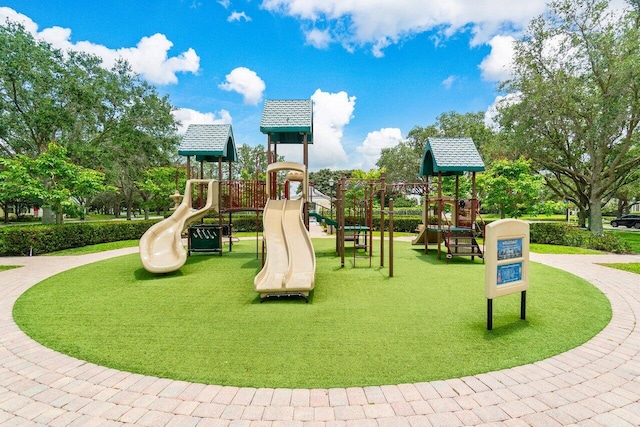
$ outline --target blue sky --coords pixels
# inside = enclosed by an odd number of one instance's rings
[[[263,145],[267,138],[258,131],[264,99],[314,99],[314,146],[310,152],[310,168],[371,168],[381,149],[398,143],[412,127],[430,125],[440,113],[454,110],[461,113],[487,110],[496,101],[498,81],[508,77],[512,41],[520,35],[530,20],[544,11],[544,0],[153,0],[145,1],[119,0],[100,1],[84,0],[0,0],[0,20],[13,19],[24,23],[28,30],[58,48],[84,50],[100,55],[108,67],[118,55],[127,58],[135,71],[169,97],[184,127],[190,123],[232,123],[236,144]],[[299,149],[286,152],[287,160],[299,160]]]

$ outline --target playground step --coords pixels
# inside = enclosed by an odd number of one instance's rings
[[[469,256],[473,257],[477,256],[482,257],[483,255],[480,247],[475,238],[474,232],[471,230],[454,230],[445,237],[445,245],[447,248],[447,258],[450,258],[454,256]]]

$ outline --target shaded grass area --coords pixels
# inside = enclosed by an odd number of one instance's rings
[[[18,268],[21,266],[5,265],[0,265],[0,271],[4,271],[9,270],[14,268]]]
[[[586,282],[564,272],[532,263],[526,322],[519,319],[519,294],[494,300],[494,330],[486,331],[486,300],[484,296],[484,264],[456,257],[447,265],[406,242],[395,242],[394,278],[389,278],[387,268],[365,267],[367,260],[359,260],[355,268],[349,256],[343,269],[333,251],[334,239],[316,239],[317,268],[316,283],[309,305],[298,299],[276,299],[260,304],[252,282],[261,265],[255,256],[255,242],[243,241],[234,245],[234,252],[222,256],[192,255],[182,269],[174,274],[154,275],[143,270],[137,254],[111,259],[61,273],[34,286],[19,298],[14,308],[14,319],[26,333],[45,345],[78,358],[121,370],[182,380],[233,386],[326,388],[418,382],[469,375],[537,361],[575,347],[598,333],[611,319],[610,305],[602,293]]]
[[[617,269],[634,273],[639,274],[640,274],[640,263],[610,263],[606,264],[599,264],[608,267]]]
[[[138,246],[140,240],[125,240],[121,241],[111,242],[68,249],[44,254],[44,256],[58,256],[77,255],[81,255],[100,252],[118,249]]]

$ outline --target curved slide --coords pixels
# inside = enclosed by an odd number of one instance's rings
[[[254,289],[264,298],[271,296],[292,295],[300,295],[306,297],[314,287],[316,260],[310,237],[301,215],[303,206],[303,199],[297,200],[268,200],[263,217],[263,233],[267,248],[267,254],[264,267],[254,279]]]
[[[182,240],[182,232],[189,224],[202,218],[212,209],[218,209],[218,186],[216,181],[195,179],[188,180],[185,189],[183,200],[170,217],[154,225],[147,230],[139,241],[140,257],[144,268],[151,273],[167,273],[177,270],[186,262],[187,256]],[[192,209],[193,184],[208,184],[207,191],[207,198],[205,206],[199,209]]]
[[[437,243],[437,231],[431,228],[424,227],[422,223],[418,227],[418,234],[412,241],[412,245],[425,244],[425,238],[427,239],[427,243]]]

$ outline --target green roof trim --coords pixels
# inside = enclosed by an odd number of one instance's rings
[[[304,135],[307,134],[307,143],[313,143],[313,102],[310,100],[265,100],[260,126],[260,131],[264,134],[268,134],[272,143],[295,144],[299,144],[304,142]]]
[[[237,162],[238,158],[231,125],[227,124],[190,124],[178,148],[178,154],[185,156],[196,156],[196,161],[201,161],[214,162],[218,161],[229,162]]]
[[[472,139],[470,138],[428,138],[422,160],[420,171],[420,176],[433,176],[442,173],[442,175],[461,175],[465,172],[480,172],[485,170],[485,165]]]

